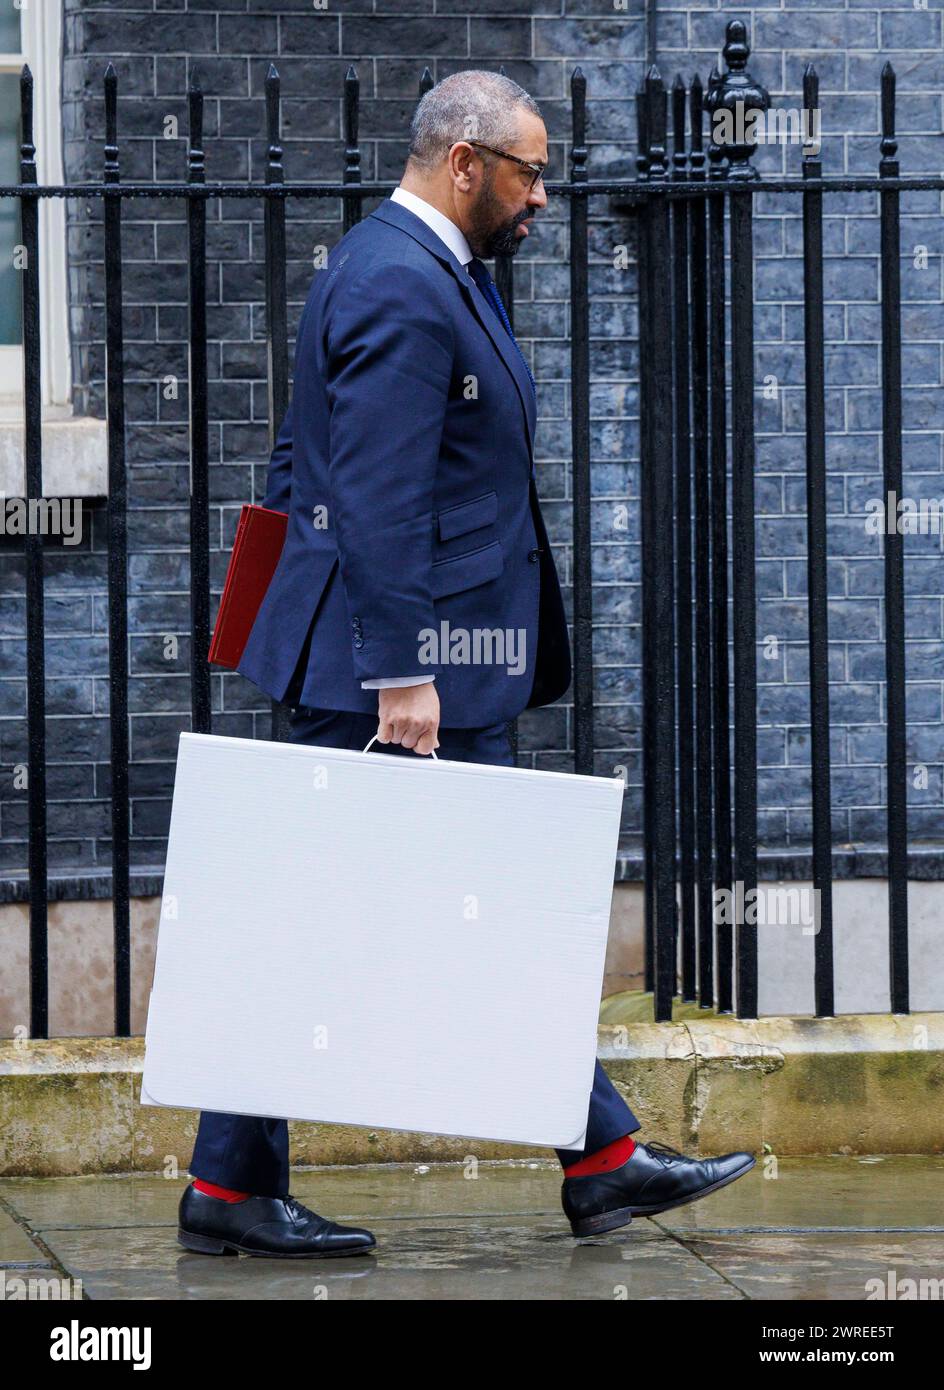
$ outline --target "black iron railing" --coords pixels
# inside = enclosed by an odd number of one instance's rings
[[[676,919],[681,930],[681,996],[731,1009],[735,984],[740,1016],[757,1015],[757,933],[744,908],[757,889],[757,716],[754,469],[753,206],[757,194],[803,192],[808,610],[811,703],[813,888],[816,906],[815,1005],[818,1016],[833,1013],[832,863],[829,743],[823,249],[823,198],[828,191],[878,192],[880,204],[882,299],[882,435],[885,496],[902,494],[901,304],[899,278],[899,192],[944,186],[940,179],[901,180],[896,159],[894,73],[887,63],[881,74],[882,133],[877,177],[824,178],[818,151],[804,155],[802,181],[759,178],[748,162],[756,147],[709,145],[707,178],[702,150],[702,93],[697,78],[688,93],[677,84],[672,93],[674,152],[670,170],[666,145],[668,95],[654,70],[640,92],[641,276],[644,445],[643,517],[644,667],[647,677],[644,722],[647,958],[658,1018],[668,1018],[676,985]],[[903,535],[890,531],[885,540],[889,934],[891,1011],[909,1010],[908,958]],[[711,74],[706,105],[711,116],[740,102],[749,109],[767,110],[769,97],[748,75],[744,26],[734,21],[728,26],[727,75]],[[731,520],[732,593],[727,597],[727,467],[726,364],[730,364]],[[706,905],[717,890],[728,890],[736,904],[734,932],[713,922]],[[728,612],[733,616],[733,804],[728,762]],[[808,66],[804,81],[804,108],[818,110],[817,74]],[[695,677],[692,703],[691,583],[694,575]],[[725,342],[726,270],[732,343]],[[717,937],[718,980],[713,982],[712,935]]]
[[[823,200],[829,192],[878,192],[881,204],[883,457],[886,492],[901,493],[901,324],[899,278],[899,198],[902,191],[944,188],[942,178],[901,178],[895,155],[893,72],[882,71],[882,136],[877,176],[825,177],[818,156],[804,156],[802,178],[757,178],[750,143],[705,142],[705,124],[727,109],[766,110],[768,95],[748,76],[744,25],[734,20],[727,28],[726,72],[671,89],[672,159],[668,155],[669,93],[653,68],[637,96],[639,136],[635,179],[592,180],[587,169],[585,77],[573,71],[570,178],[546,184],[548,194],[570,199],[574,768],[593,772],[594,736],[590,503],[591,495],[588,206],[591,198],[610,197],[637,224],[640,324],[644,871],[648,987],[654,990],[656,1020],[668,1019],[675,994],[751,1018],[757,1012],[757,936],[742,910],[758,879],[754,464],[753,205],[758,194],[803,194],[810,684],[813,755],[813,876],[821,907],[815,953],[816,1012],[833,1012],[824,381]],[[265,84],[268,151],[264,184],[208,182],[203,150],[203,93],[195,81],[190,87],[187,182],[123,184],[120,177],[116,73],[110,64],[104,78],[106,136],[102,182],[44,187],[36,183],[32,76],[23,72],[21,183],[0,193],[19,198],[22,207],[26,488],[30,499],[42,496],[38,197],[103,198],[106,312],[112,860],[116,1035],[130,1031],[130,993],[126,471],[122,318],[122,210],[126,198],[183,199],[188,217],[192,729],[210,731],[210,580],[206,210],[209,197],[263,199],[270,447],[274,445],[290,394],[285,258],[287,199],[341,198],[345,231],[360,219],[364,200],[388,195],[395,183],[362,181],[358,140],[359,84],[353,66],[345,79],[345,158],[342,182],[307,184],[285,181],[280,140],[280,81],[272,66]],[[887,535],[885,550],[890,987],[892,1011],[908,1011],[903,537]],[[26,537],[31,1035],[47,1034],[47,852],[42,539]],[[734,930],[716,920],[717,892],[726,890],[742,906]],[[512,262],[497,265],[496,281],[513,322]],[[733,769],[729,753],[729,616],[733,616]],[[818,108],[816,73],[806,71],[804,106]],[[273,709],[273,737],[281,732],[281,711]],[[726,341],[726,300],[730,303],[731,342]],[[433,84],[426,69],[418,96]]]

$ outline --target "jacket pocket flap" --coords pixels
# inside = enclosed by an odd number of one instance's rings
[[[438,512],[438,534],[440,540],[445,541],[457,535],[491,524],[497,519],[498,509],[497,492],[493,490],[469,501],[453,505]]]
[[[465,590],[494,579],[503,571],[504,559],[500,542],[495,542],[458,556],[434,562],[432,566],[431,592],[434,598]]]

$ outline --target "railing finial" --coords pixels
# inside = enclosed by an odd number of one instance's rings
[[[37,182],[36,151],[33,139],[33,92],[34,82],[32,73],[28,64],[24,64],[21,71],[20,85],[21,118],[20,181],[25,184]]]
[[[104,179],[105,183],[114,183],[118,181],[119,169],[117,127],[117,90],[118,82],[117,73],[113,63],[109,62],[106,67],[103,80],[104,90],[105,118]]]
[[[692,80],[689,97],[689,109],[691,157],[692,176],[704,178],[705,156],[703,142],[703,128],[704,94],[700,76],[696,73]]]
[[[188,116],[189,122],[188,145],[188,182],[193,183],[205,183],[205,156],[203,146],[203,130],[204,96],[196,68],[191,71],[188,87]]]
[[[586,182],[588,175],[587,164],[589,152],[586,141],[586,76],[578,65],[573,70],[570,83],[572,122],[572,140],[570,157],[572,182]]]
[[[648,177],[649,153],[648,117],[645,84],[641,83],[636,92],[637,153],[636,158],[636,177],[639,182],[646,182]]]
[[[882,125],[880,175],[898,175],[897,155],[898,143],[895,136],[896,116],[896,75],[891,63],[886,61],[881,72],[881,117]]]
[[[344,90],[344,117],[345,163],[343,174],[343,183],[357,183],[361,181],[361,154],[359,144],[359,104],[360,86],[355,67],[351,64],[345,77]],[[349,217],[353,218],[354,205],[350,202],[346,205],[350,210]]]
[[[673,166],[673,178],[684,179],[687,174],[686,121],[686,88],[681,74],[677,73],[672,86]]]
[[[754,113],[765,114],[770,106],[769,92],[747,72],[746,64],[751,52],[745,24],[739,20],[731,20],[726,27],[726,40],[723,51],[726,68],[725,74],[715,83],[709,78],[709,90],[705,105],[710,114],[711,126],[710,158],[713,148],[720,148],[728,160],[727,178],[733,181],[744,181],[759,178],[758,172],[748,163],[758,147],[753,137]]]
[[[647,70],[645,82],[646,126],[648,141],[648,177],[652,182],[667,178],[666,142],[667,114],[667,94],[657,66],[653,63]]]
[[[280,183],[284,181],[283,159],[283,149],[281,143],[281,118],[280,95],[281,82],[280,75],[274,63],[270,63],[265,82],[267,138],[268,143],[266,169],[266,184]]]

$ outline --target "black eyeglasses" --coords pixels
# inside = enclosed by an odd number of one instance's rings
[[[537,164],[526,161],[516,156],[494,148],[480,141],[467,139],[466,143],[486,149],[499,156],[512,161],[533,173],[533,177],[529,186],[529,191],[533,190],[536,184],[543,176],[547,168],[547,164]]]

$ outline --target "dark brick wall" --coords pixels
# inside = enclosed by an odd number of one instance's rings
[[[566,172],[570,72],[578,61],[588,79],[591,172],[630,176],[634,167],[634,92],[643,72],[644,14],[639,0],[620,11],[600,0],[473,0],[357,0],[317,9],[305,0],[65,0],[63,120],[67,179],[99,179],[104,129],[101,78],[108,59],[118,70],[122,178],[183,179],[186,167],[186,88],[195,67],[206,93],[206,165],[210,179],[261,179],[265,168],[263,81],[271,58],[283,75],[285,172],[296,180],[340,177],[343,77],[352,60],[362,81],[361,138],[363,176],[396,180],[402,171],[406,128],[425,64],[437,79],[465,66],[504,67],[540,101],[549,128],[552,175]],[[189,727],[187,335],[186,228],[180,203],[146,198],[125,204],[124,271],[130,516],[132,820],[134,865],[162,863],[178,733]],[[878,272],[875,203],[834,201],[826,224],[830,406],[830,518],[836,841],[881,839],[884,831],[881,559],[877,540],[864,535],[863,502],[878,493]],[[765,201],[757,208],[757,382],[774,377],[777,390],[757,403],[759,635],[776,637],[774,658],[760,654],[760,838],[770,844],[803,843],[809,834],[808,700],[805,682],[801,289],[797,207]],[[709,72],[729,18],[745,18],[755,43],[750,68],[781,104],[796,104],[804,62],[817,63],[825,101],[826,170],[876,167],[878,73],[887,55],[899,71],[901,159],[910,172],[941,168],[941,13],[902,3],[831,5],[780,1],[730,9],[711,4],[659,7],[660,60],[665,76]],[[635,271],[614,269],[614,247],[632,241],[629,222],[600,198],[591,203],[592,448],[598,772],[630,767],[624,829],[639,829],[638,363]],[[108,864],[108,708],[104,517],[99,512],[84,547],[48,557],[49,788],[52,865]],[[240,504],[263,493],[267,445],[261,208],[245,200],[209,203],[211,483],[214,591],[221,585]],[[562,577],[569,582],[569,278],[566,204],[554,199],[515,265],[516,327],[540,383],[539,486]],[[904,225],[906,491],[942,496],[941,197],[929,193],[910,200]],[[944,647],[941,546],[909,539],[909,756],[928,766],[929,787],[910,792],[912,835],[930,840],[944,831]],[[105,414],[100,202],[73,200],[69,205],[70,307],[77,412]],[[4,551],[3,748],[6,765],[25,754],[21,560]],[[313,248],[341,234],[336,201],[290,202],[288,277],[292,334],[310,282]],[[214,733],[267,737],[269,700],[240,677],[213,673]],[[518,721],[523,764],[570,769],[571,709],[563,703]],[[3,862],[10,869],[25,865],[25,794],[2,800]],[[797,170],[796,148],[760,152],[757,163]],[[912,269],[911,244],[928,246],[928,271]],[[629,498],[630,530],[615,525],[618,507]]]

